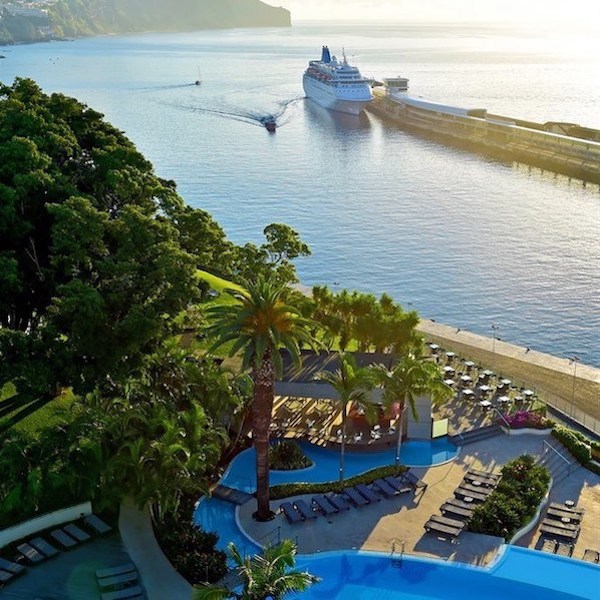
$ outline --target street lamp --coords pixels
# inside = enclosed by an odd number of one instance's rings
[[[493,324],[491,325],[492,333],[492,348],[493,360],[495,356],[495,350],[496,332],[500,327],[497,325]]]
[[[575,385],[576,387],[576,373],[577,365],[580,360],[579,356],[574,356],[569,359],[571,365],[572,363],[574,368],[573,371],[573,381],[572,390],[571,413],[570,417],[573,417],[574,409]]]

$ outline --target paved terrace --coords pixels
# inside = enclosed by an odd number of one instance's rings
[[[443,465],[412,470],[429,484],[424,493],[405,494],[360,508],[355,508],[326,518],[321,515],[313,521],[290,525],[281,513],[272,522],[258,523],[251,516],[256,509],[255,499],[239,508],[239,519],[246,533],[254,539],[260,539],[279,526],[281,538],[297,539],[300,553],[345,549],[360,549],[390,552],[393,542],[405,541],[405,553],[422,555],[480,565],[488,564],[496,555],[503,541],[499,538],[466,532],[461,534],[454,543],[439,539],[433,534],[425,532],[423,525],[432,514],[439,514],[439,508],[452,494],[470,467],[498,471],[505,462],[524,453],[541,456],[543,437],[533,435],[513,436],[500,436],[464,447],[455,461]],[[600,549],[600,478],[584,469],[578,469],[568,478],[554,486],[551,493],[551,501],[573,500],[587,510],[573,556],[580,559],[585,548]],[[521,540],[518,544],[537,548],[540,535],[535,532]],[[279,502],[275,501],[272,507],[277,509]]]

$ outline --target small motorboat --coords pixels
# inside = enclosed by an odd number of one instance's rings
[[[276,131],[276,123],[274,119],[268,119],[264,121],[264,125],[268,132],[273,133],[277,132]]]

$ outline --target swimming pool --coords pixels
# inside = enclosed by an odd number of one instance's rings
[[[295,482],[308,482],[313,483],[335,481],[339,478],[339,450],[326,449],[300,440],[299,445],[308,457],[313,461],[314,465],[308,469],[291,471],[270,471],[270,485]],[[457,454],[457,448],[444,437],[431,441],[408,441],[401,446],[400,463],[407,466],[428,466],[452,460]],[[222,479],[221,484],[233,488],[250,493],[256,491],[255,450],[251,448],[236,456]],[[379,452],[355,452],[347,451],[345,455],[345,478],[351,477],[381,466],[394,464],[396,451],[394,443],[391,447]]]
[[[415,600],[433,599],[454,600],[534,600],[597,600],[600,583],[600,568],[595,565],[523,548],[507,547],[504,554],[494,566],[486,568],[410,556],[404,557],[400,566],[392,565],[389,555],[361,552],[338,552],[298,557],[297,566],[323,579],[297,598],[304,600]]]

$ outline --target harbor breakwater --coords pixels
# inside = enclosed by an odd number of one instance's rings
[[[455,352],[463,358],[471,360],[511,379],[516,384],[531,388],[547,404],[600,436],[600,369],[567,359],[558,357],[477,334],[422,318],[417,328],[427,340],[439,344],[443,349]]]
[[[366,107],[369,111],[396,124],[403,129],[459,148],[483,154],[504,161],[519,162],[564,175],[600,185],[600,142],[553,133],[516,124],[516,120],[482,112],[481,116],[455,114],[448,112],[415,107],[394,99],[385,90],[375,89],[373,101]]]

